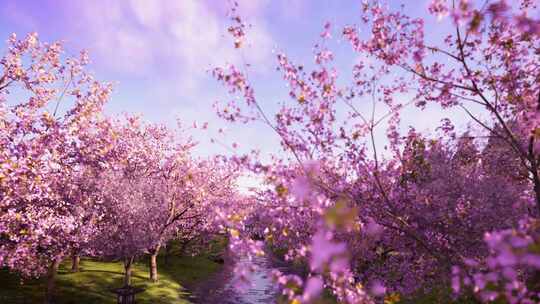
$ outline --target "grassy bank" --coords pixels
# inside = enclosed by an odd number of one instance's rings
[[[151,283],[148,279],[148,264],[142,260],[134,265],[132,284],[137,287],[141,287],[146,290],[136,296],[139,303],[189,303],[188,298],[189,294],[182,286],[194,283],[207,277],[211,274],[220,269],[221,265],[213,261],[212,257],[215,253],[210,252],[194,257],[186,256],[182,257],[176,256],[170,256],[166,266],[163,257],[158,258],[159,282]],[[82,271],[75,273],[70,272],[71,266],[69,260],[62,263],[59,269],[57,284],[57,304],[116,303],[115,295],[109,289],[122,286],[123,272],[123,266],[121,262],[105,262],[82,258],[80,266]],[[17,275],[10,273],[6,270],[0,270],[0,303],[20,304],[27,303],[42,303],[46,286],[44,279],[22,281]]]

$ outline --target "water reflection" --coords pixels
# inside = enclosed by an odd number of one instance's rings
[[[276,267],[275,258],[268,254],[262,257],[256,257],[252,262],[258,267],[252,277],[252,286],[242,293],[236,290],[232,283],[232,274],[234,263],[230,258],[226,258],[225,264],[222,270],[197,286],[192,287],[193,297],[191,300],[195,303],[216,304],[261,304],[274,303],[278,295],[279,291],[276,286],[271,277],[271,270],[276,268],[285,272],[285,266],[281,265]]]

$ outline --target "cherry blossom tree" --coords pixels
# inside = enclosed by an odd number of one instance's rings
[[[83,70],[89,59],[84,51],[78,57],[64,58],[61,43],[41,43],[36,33],[32,33],[20,41],[14,34],[8,39],[8,51],[0,60],[1,69],[0,80],[0,140],[2,147],[0,154],[0,264],[27,276],[39,276],[48,271],[48,284],[47,301],[51,301],[54,291],[54,278],[62,257],[85,241],[85,237],[92,228],[91,223],[98,217],[97,208],[93,211],[91,196],[76,188],[76,180],[81,177],[84,165],[99,166],[107,156],[110,138],[107,129],[102,128],[106,122],[101,116],[103,105],[107,102],[111,89],[110,85],[100,83]]]
[[[125,122],[117,122],[114,128],[119,135],[114,145],[116,159],[104,175],[101,182],[103,200],[107,206],[106,219],[95,243],[99,254],[111,258],[120,258],[124,260],[126,285],[130,284],[131,267],[135,258],[145,254],[149,254],[150,278],[154,282],[158,280],[157,259],[160,249],[172,239],[187,233],[194,234],[202,234],[212,231],[214,201],[221,199],[232,199],[231,192],[237,174],[231,170],[227,170],[216,160],[204,160],[192,158],[190,150],[194,145],[190,139],[182,137],[162,125],[147,124],[135,117],[128,117]]]
[[[536,150],[537,75],[538,21],[531,18],[536,7],[529,1],[524,1],[517,10],[500,0],[477,5],[468,1],[433,1],[429,8],[430,12],[441,17],[447,14],[456,31],[445,39],[445,46],[430,45],[424,36],[424,19],[410,17],[376,1],[366,1],[361,4],[362,31],[370,34],[365,38],[355,26],[347,26],[340,32],[357,54],[367,59],[353,65],[352,82],[347,86],[338,82],[339,71],[333,66],[334,55],[327,46],[333,32],[329,22],[324,26],[320,42],[314,46],[315,66],[309,73],[305,66],[296,64],[283,53],[277,53],[278,69],[287,85],[292,102],[283,104],[273,120],[264,110],[248,77],[249,65],[220,67],[213,70],[215,78],[246,103],[240,104],[236,98],[217,111],[227,121],[248,123],[255,120],[264,122],[279,135],[283,149],[291,153],[291,158],[262,167],[256,160],[246,166],[257,173],[262,173],[275,190],[265,194],[268,201],[266,213],[281,212],[279,220],[263,221],[264,229],[272,241],[282,240],[293,256],[306,257],[310,260],[312,273],[304,288],[317,291],[321,277],[341,300],[354,303],[370,300],[364,296],[363,288],[352,289],[355,284],[372,282],[371,295],[376,297],[385,291],[409,292],[434,286],[432,279],[439,280],[429,269],[437,269],[449,277],[451,265],[461,265],[469,258],[484,258],[489,249],[481,243],[483,232],[515,226],[527,210],[538,209],[538,156]],[[487,132],[490,139],[482,154],[468,133],[458,140],[426,139],[412,131],[406,136],[400,135],[400,109],[411,104],[423,108],[427,102],[437,102],[444,108],[459,107]],[[237,47],[241,49],[247,27],[233,6],[230,31]],[[281,278],[291,301],[311,301],[311,296],[298,296],[295,291],[303,286],[301,278]],[[513,179],[494,169],[493,161],[502,159],[511,159]],[[377,128],[386,127],[388,145],[384,154],[379,151],[375,136]],[[441,129],[445,138],[453,138],[451,121],[444,120]],[[357,104],[366,100],[373,102],[372,111],[362,111]],[[480,105],[487,117],[476,115],[469,105]],[[346,119],[340,120],[342,108],[349,109]],[[300,212],[301,216],[289,215],[291,209]],[[351,252],[358,260],[350,259],[344,252]],[[537,199],[532,206],[527,192]],[[442,64],[444,56],[450,58],[450,64]],[[366,266],[375,266],[371,277]],[[367,234],[349,233],[357,229]],[[481,138],[486,132],[471,136]],[[376,106],[388,112],[375,111]]]

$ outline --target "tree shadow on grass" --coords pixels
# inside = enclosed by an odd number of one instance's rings
[[[184,287],[206,278],[223,266],[213,261],[208,254],[199,256],[173,256],[169,257],[169,262],[165,265],[163,256],[158,257],[158,265],[160,280],[156,283],[150,282],[148,276],[148,259],[146,258],[141,262],[135,264],[133,269],[132,282],[134,286],[143,288],[144,292],[137,295],[137,299],[139,303],[187,304],[192,294]],[[55,299],[56,304],[88,304],[92,303],[109,304],[116,304],[116,296],[111,290],[122,286],[123,282],[124,271],[122,263],[117,261],[99,261],[88,259],[81,259],[80,272],[72,272],[70,261],[64,261],[59,268],[57,279],[57,295]],[[46,282],[44,278],[40,279],[22,280],[17,274],[11,273],[6,269],[0,269],[0,303],[19,304],[42,303],[46,287]]]
[[[187,257],[170,257],[167,264],[164,263],[164,259],[158,260],[158,269],[161,274],[169,276],[173,280],[183,285],[189,285],[208,277],[213,273],[220,269],[222,265],[215,262],[204,256]]]

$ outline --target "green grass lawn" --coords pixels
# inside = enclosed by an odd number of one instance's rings
[[[145,288],[144,292],[137,295],[136,299],[140,303],[189,303],[188,299],[189,293],[183,289],[182,285],[192,283],[205,278],[222,266],[210,259],[211,252],[193,257],[186,257],[170,256],[168,265],[164,265],[164,257],[158,257],[158,264],[159,282],[151,283],[148,279],[149,275],[147,261],[141,261],[134,265],[132,281],[132,286]],[[123,271],[123,264],[119,262],[102,262],[83,258],[80,265],[81,271],[77,273],[70,272],[70,262],[66,260],[59,268],[57,283],[57,295],[56,302],[62,304],[75,303],[79,304],[94,303],[116,303],[115,295],[109,289],[122,287]],[[22,281],[17,275],[10,273],[6,270],[0,270],[0,303],[20,304],[25,303],[42,303],[46,286],[44,279]]]
[[[142,287],[145,291],[136,297],[138,303],[189,303],[189,293],[183,288],[204,279],[220,269],[222,265],[214,261],[216,256],[222,252],[226,245],[226,240],[220,239],[213,241],[203,254],[194,257],[181,255],[177,249],[178,245],[173,243],[167,266],[163,256],[158,257],[158,264],[159,282],[153,283],[149,282],[148,261],[147,257],[134,264],[132,279],[132,285],[136,287]],[[69,259],[60,265],[57,278],[57,293],[56,304],[85,304],[96,303],[111,304],[116,303],[115,294],[109,290],[123,286],[123,264],[119,262],[106,262],[89,259],[82,259],[80,265],[81,271],[76,273],[70,272],[71,266]],[[6,269],[0,269],[0,304],[31,304],[43,302],[46,284],[44,279],[22,281],[16,274],[9,273]],[[456,304],[475,303],[469,298],[453,300],[447,287],[424,294],[419,294],[411,298],[405,298],[398,302],[388,301],[384,303],[422,304],[435,303]],[[326,290],[316,304],[333,304],[337,303],[336,299]],[[283,298],[279,298],[277,303],[287,303]]]

